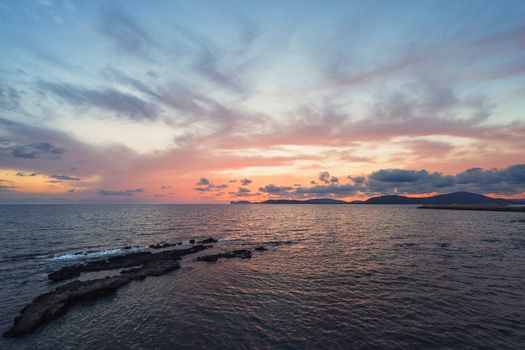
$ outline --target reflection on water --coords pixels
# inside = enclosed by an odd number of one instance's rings
[[[37,295],[56,287],[46,281],[46,271],[97,256],[120,254],[125,246],[143,250],[152,243],[177,241],[211,236],[220,239],[215,250],[266,246],[270,250],[254,253],[252,260],[229,260],[211,264],[194,261],[194,256],[184,258],[181,269],[171,274],[131,283],[112,296],[89,304],[77,305],[61,318],[20,339],[0,339],[0,347],[30,349],[83,348],[164,348],[322,348],[326,349],[371,348],[521,348],[525,342],[525,225],[522,213],[447,211],[421,211],[411,206],[295,205],[198,206],[0,206],[0,307],[4,312],[0,326],[5,331],[23,306]]]

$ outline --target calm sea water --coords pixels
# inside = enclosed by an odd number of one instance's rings
[[[211,236],[222,240],[213,248],[219,251],[243,247],[250,248],[263,244],[271,248],[268,252],[255,253],[251,260],[224,260],[211,264],[195,261],[195,256],[184,257],[181,269],[170,274],[130,283],[112,296],[75,306],[62,317],[22,338],[0,340],[0,348],[26,349],[205,348],[232,349],[322,349],[378,348],[525,349],[525,225],[523,213],[418,210],[412,206],[304,205],[135,205],[85,206],[0,206],[0,309],[3,313],[0,328],[5,331],[22,308],[36,296],[57,287],[47,281],[46,273],[59,267],[97,257],[119,253],[118,248],[131,244],[139,250],[153,243]]]

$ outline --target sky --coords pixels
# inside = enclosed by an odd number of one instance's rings
[[[0,203],[228,203],[231,199],[256,201],[272,198],[320,198],[362,199],[385,194],[420,196],[465,190],[500,197],[525,199],[525,1],[200,1],[146,1],[0,0]]]

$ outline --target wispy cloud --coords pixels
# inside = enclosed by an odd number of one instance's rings
[[[146,191],[142,188],[136,188],[138,189],[118,190],[120,191],[110,190],[100,189],[97,193],[101,196],[131,196],[137,193],[143,193]]]
[[[119,49],[128,54],[137,55],[142,57],[147,56],[150,45],[152,45],[153,40],[144,28],[141,27],[131,16],[120,9],[116,8],[111,8],[102,12],[100,27],[100,32],[112,42]]]
[[[50,175],[49,177],[55,180],[62,181],[80,181],[81,179],[82,178],[76,177],[65,175]]]
[[[39,158],[58,159],[66,150],[65,148],[57,147],[50,143],[46,142],[40,142],[36,143],[24,144],[16,143],[16,141],[4,141],[3,144],[0,141],[0,153],[8,154],[16,158],[21,158],[32,159]]]
[[[378,7],[367,3],[335,4],[321,11],[311,3],[301,4],[301,11],[284,2],[270,7],[266,5],[216,3],[181,6],[165,3],[147,7],[131,2],[105,6],[95,3],[83,4],[82,11],[70,2],[53,2],[52,6],[11,2],[0,27],[4,31],[0,75],[0,172],[25,174],[12,179],[27,184],[43,179],[56,187],[74,183],[77,192],[68,192],[68,198],[102,200],[112,195],[101,195],[98,189],[134,200],[212,201],[243,197],[365,196],[380,193],[419,193],[460,189],[510,194],[520,190],[520,167],[508,167],[523,162],[525,120],[522,115],[524,24],[525,5],[515,0],[506,5],[469,3],[440,4],[439,16],[429,16],[428,6],[396,5],[396,16],[390,16],[391,6]],[[136,187],[154,189],[139,196],[127,191]],[[58,41],[54,32],[58,26],[63,34]],[[30,185],[18,186],[20,196]]]
[[[113,112],[118,116],[135,120],[152,120],[157,118],[157,112],[155,106],[135,96],[112,89],[98,90],[90,89],[68,84],[64,84],[47,82],[39,82],[39,87],[44,90],[52,93],[64,101],[70,104],[74,107],[91,107]]]

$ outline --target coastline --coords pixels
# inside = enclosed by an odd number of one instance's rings
[[[511,212],[525,212],[525,206],[511,206],[489,205],[469,205],[453,204],[448,205],[423,205],[416,207],[419,209],[426,209],[449,210],[461,210],[482,211],[488,211]]]

